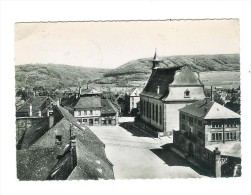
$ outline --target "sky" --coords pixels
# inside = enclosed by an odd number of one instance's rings
[[[37,63],[46,64],[50,63],[57,64],[63,64],[77,66],[101,68],[115,68],[131,60],[148,57],[153,57],[156,47],[159,56],[187,55],[206,54],[226,54],[239,53],[239,20],[171,20],[167,21],[159,21],[95,22],[87,22],[27,23],[19,23],[15,24],[15,65]]]

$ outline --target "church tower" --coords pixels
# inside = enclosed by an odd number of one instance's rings
[[[157,49],[155,49],[155,54],[152,60],[152,65],[153,63],[152,70],[154,69],[157,69],[159,66],[160,61],[157,54]]]

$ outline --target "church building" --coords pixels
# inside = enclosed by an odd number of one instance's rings
[[[143,128],[147,131],[152,133],[157,136],[163,136],[171,134],[173,130],[179,128],[179,109],[198,100],[203,100],[205,97],[204,90],[204,86],[201,82],[199,78],[199,74],[195,72],[188,66],[176,66],[168,67],[164,68],[160,67],[161,62],[158,57],[156,51],[154,57],[152,61],[152,72],[150,77],[146,86],[140,95],[140,120],[141,124],[145,124]]]

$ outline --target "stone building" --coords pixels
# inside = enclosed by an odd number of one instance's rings
[[[218,153],[228,161],[228,166],[222,166],[222,172],[221,170],[223,176],[230,176],[233,172],[232,167],[233,169],[234,165],[240,163],[240,156],[241,158],[240,149],[240,115],[230,110],[215,102],[204,99],[196,102],[192,104],[180,109],[179,120],[179,130],[174,131],[173,142],[176,147],[184,154],[189,158],[193,158],[209,171],[215,168],[214,150],[217,149]],[[220,164],[216,161],[216,165]],[[231,163],[233,164],[231,167]]]
[[[179,109],[198,100],[201,100],[205,98],[204,90],[204,86],[200,81],[198,73],[192,71],[190,67],[186,66],[176,66],[174,67],[160,68],[161,63],[155,51],[155,54],[153,60],[152,73],[150,77],[146,86],[143,91],[140,95],[140,118],[141,126],[144,125],[144,129],[158,136],[168,135],[172,133],[173,129],[177,129],[179,126]]]

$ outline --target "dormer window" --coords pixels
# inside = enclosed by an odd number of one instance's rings
[[[186,98],[190,98],[190,92],[187,88],[184,93],[184,97]]]
[[[56,144],[61,145],[62,143],[62,135],[56,135]]]

